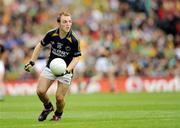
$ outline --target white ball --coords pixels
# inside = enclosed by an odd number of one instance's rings
[[[50,63],[50,68],[53,74],[56,75],[60,75],[65,72],[65,71],[67,67],[67,66],[64,60],[60,58],[57,58],[53,59]]]

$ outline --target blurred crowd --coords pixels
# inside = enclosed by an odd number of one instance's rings
[[[5,80],[15,80],[36,79],[42,68],[45,64],[49,48],[45,48],[39,57],[34,71],[30,73],[26,73],[24,70],[24,65],[31,56],[34,47],[43,37],[47,31],[57,26],[56,19],[59,10],[64,7],[68,7],[72,11],[73,24],[73,28],[79,35],[81,43],[81,50],[83,55],[76,69],[77,74],[82,77],[91,77],[97,74],[102,67],[102,63],[98,61],[102,57],[107,58],[111,65],[103,66],[111,69],[109,70],[105,70],[106,73],[111,72],[117,76],[129,76],[133,75],[146,76],[173,76],[180,73],[180,4],[180,0],[100,0],[1,0],[0,17],[0,44],[3,44],[6,50],[4,61],[6,73],[5,74]],[[106,53],[108,49],[108,56]]]

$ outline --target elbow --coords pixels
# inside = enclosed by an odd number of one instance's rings
[[[40,42],[39,42],[37,46],[38,48],[38,49],[42,50],[43,48],[43,47]]]
[[[79,57],[75,57],[74,60],[78,63],[80,61],[80,57],[78,56]]]

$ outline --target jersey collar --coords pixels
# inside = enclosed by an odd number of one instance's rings
[[[72,33],[72,32],[71,28],[70,30],[67,34],[63,39],[70,37]],[[57,34],[59,35],[59,30],[61,29],[57,28],[56,31]],[[59,36],[59,37],[60,37],[61,36]]]

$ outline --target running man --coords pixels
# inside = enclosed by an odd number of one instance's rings
[[[58,26],[59,27],[49,31],[41,41],[36,46],[33,53],[31,58],[28,64],[25,65],[25,70],[29,72],[34,65],[40,53],[44,47],[50,45],[51,47],[50,55],[48,59],[46,67],[44,69],[40,75],[38,82],[37,90],[37,94],[39,97],[44,106],[44,109],[40,115],[38,119],[40,121],[44,121],[47,117],[50,112],[54,111],[54,108],[49,98],[46,94],[49,88],[56,79],[58,82],[56,93],[56,109],[53,116],[51,120],[56,121],[60,120],[63,113],[64,108],[65,104],[65,100],[64,98],[70,86],[72,79],[73,74],[73,70],[79,61],[81,54],[79,40],[76,35],[71,29],[72,23],[71,15],[67,10],[60,12],[57,18]],[[60,76],[54,76],[51,71],[49,67],[50,62],[55,58],[60,58],[64,59],[67,65],[67,68],[65,72]]]

